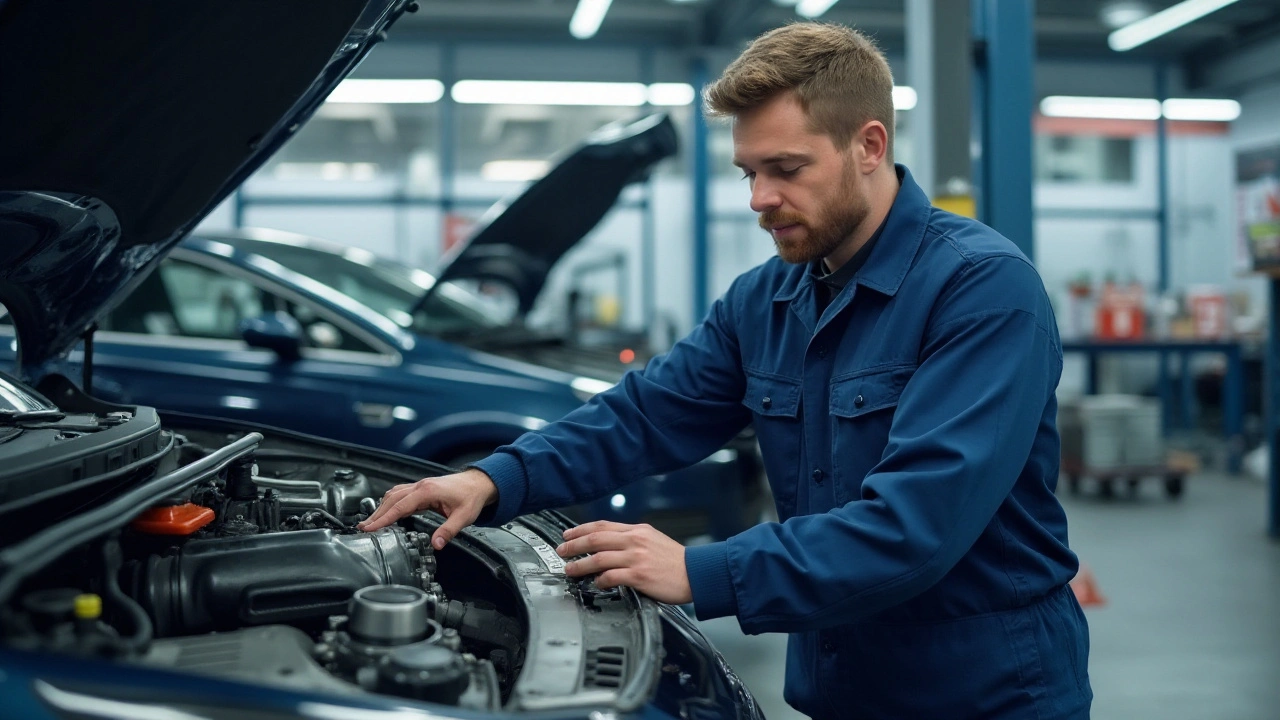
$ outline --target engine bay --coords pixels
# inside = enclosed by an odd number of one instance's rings
[[[55,376],[39,389],[49,398],[5,415],[0,447],[20,451],[0,472],[0,646],[22,652],[46,653],[329,695],[378,695],[480,710],[545,710],[604,706],[628,711],[642,705],[660,679],[663,629],[657,605],[626,588],[601,592],[592,582],[568,578],[554,548],[568,520],[552,512],[526,516],[500,527],[470,527],[441,551],[432,550],[429,538],[443,518],[427,512],[370,534],[355,530],[388,488],[448,470],[400,456],[273,430],[229,426],[223,421],[165,413],[163,427],[155,410],[107,405],[80,393],[70,382]]]

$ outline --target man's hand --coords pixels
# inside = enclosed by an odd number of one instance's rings
[[[460,473],[433,478],[425,478],[416,482],[395,486],[385,494],[378,508],[368,519],[357,525],[358,530],[373,531],[388,526],[406,516],[422,510],[435,510],[446,517],[446,522],[433,533],[432,545],[437,550],[441,549],[464,528],[472,524],[486,505],[496,502],[498,498],[498,489],[488,475],[476,468],[471,468]]]
[[[575,578],[599,572],[595,584],[601,589],[609,589],[621,585],[630,587],[660,601],[673,604],[683,604],[693,601],[684,558],[685,549],[682,545],[647,525],[629,525],[605,521],[596,521],[572,528],[563,533],[566,542],[557,548],[558,555],[565,558],[592,553],[589,557],[569,563],[565,570],[567,575]]]

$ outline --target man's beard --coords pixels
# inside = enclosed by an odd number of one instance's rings
[[[799,225],[804,229],[800,238],[784,239],[773,238],[779,256],[783,261],[794,264],[805,264],[832,254],[853,234],[870,213],[870,204],[867,198],[858,193],[854,180],[849,174],[843,174],[840,191],[828,206],[820,210],[816,218],[810,219],[801,214],[777,210],[760,213],[759,226],[768,231],[773,227],[789,225]]]

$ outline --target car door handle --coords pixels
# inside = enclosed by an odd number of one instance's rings
[[[389,404],[356,402],[353,407],[361,424],[368,427],[379,428],[389,427],[394,421],[393,411],[394,407]]]

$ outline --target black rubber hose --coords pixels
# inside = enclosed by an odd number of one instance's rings
[[[124,593],[119,585],[118,574],[123,562],[122,552],[117,538],[113,538],[104,544],[105,582],[106,594],[111,601],[122,607],[131,617],[134,629],[133,636],[121,636],[120,650],[127,655],[141,655],[146,653],[153,638],[154,628],[149,616],[138,602]]]
[[[23,580],[47,566],[73,547],[122,527],[154,503],[211,477],[227,465],[257,447],[264,437],[255,431],[207,456],[161,477],[153,479],[105,504],[48,528],[24,541],[0,552],[0,604],[7,603]]]

